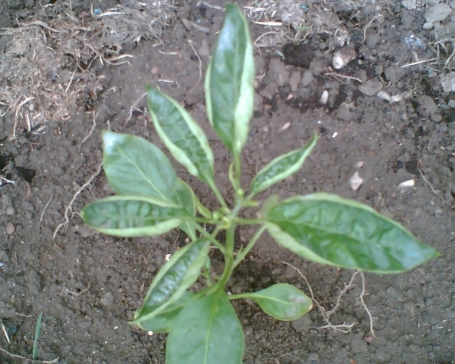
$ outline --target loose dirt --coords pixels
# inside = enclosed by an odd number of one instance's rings
[[[438,1],[337,1],[271,1],[239,2],[249,17],[255,46],[256,74],[255,112],[243,161],[245,186],[258,169],[278,155],[302,146],[316,130],[320,135],[318,144],[302,170],[270,191],[282,197],[324,191],[355,199],[400,222],[422,240],[440,251],[441,257],[403,275],[365,275],[364,295],[361,276],[357,275],[330,319],[331,329],[318,308],[295,322],[280,322],[264,314],[256,305],[239,300],[235,305],[245,332],[246,344],[245,363],[455,363],[455,318],[455,115],[453,41],[453,9],[446,16]],[[94,233],[85,227],[77,213],[87,203],[112,193],[102,172],[97,174],[101,159],[100,131],[107,129],[135,134],[161,145],[148,117],[143,96],[145,83],[156,85],[183,104],[207,132],[216,157],[217,180],[224,195],[230,195],[228,174],[229,155],[210,128],[205,116],[203,81],[211,50],[222,23],[224,1],[138,2],[129,0],[96,2],[10,1],[1,4],[3,30],[0,36],[0,116],[0,169],[2,173],[0,210],[0,363],[21,363],[31,359],[37,315],[43,313],[38,360],[65,363],[164,363],[165,335],[150,335],[128,324],[166,255],[183,245],[185,237],[177,231],[158,238],[118,239]],[[269,236],[264,236],[227,286],[232,293],[257,290],[278,282],[291,283],[310,295],[304,276],[310,285],[316,301],[329,312],[354,273],[307,262],[278,247]],[[193,187],[205,205],[216,208],[216,201],[204,187],[175,162],[179,175]],[[349,181],[356,172],[364,180],[358,189],[351,189]],[[245,242],[255,231],[240,228],[237,243]],[[333,58],[341,48],[343,68],[334,67]],[[371,320],[361,301],[361,297],[369,308],[375,337],[371,334]],[[215,267],[223,262],[214,254]]]

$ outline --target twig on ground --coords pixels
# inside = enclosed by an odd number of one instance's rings
[[[101,171],[102,165],[102,163],[100,163],[97,168],[97,169],[94,174],[92,174],[88,180],[75,192],[68,206],[66,207],[64,217],[64,221],[60,224],[59,224],[55,230],[53,236],[54,240],[58,232],[62,227],[66,228],[69,223],[70,219],[74,216],[74,213],[72,209],[72,206],[75,201],[79,195],[84,189],[90,185],[94,178],[98,176]]]
[[[81,142],[81,147],[83,143],[90,137],[94,130],[96,126],[96,120],[98,116],[98,112],[92,114],[94,114],[93,120],[93,124],[87,136],[85,136]]]
[[[422,178],[430,187],[433,193],[437,196],[447,205],[452,208],[453,208],[451,204],[442,196],[440,194],[437,190],[435,190],[431,183],[428,180],[424,175],[420,169],[418,169],[419,172]]]
[[[70,291],[68,288],[65,288],[68,294],[74,295],[75,296],[79,296],[88,291],[91,285],[91,283],[89,282],[87,287],[83,289],[79,292]]]
[[[2,324],[2,329],[5,336],[7,340],[8,344],[11,344],[11,342],[7,331],[4,324],[2,322],[1,326]]]
[[[121,130],[123,131],[127,126],[132,117],[134,109],[135,109],[137,105],[147,94],[146,92],[145,92],[132,104],[129,110],[129,114],[123,125]]]
[[[197,82],[195,86],[191,88],[192,89],[188,92],[191,94],[197,87],[199,85],[202,78],[202,62],[200,57],[198,53],[194,47],[192,41],[188,39],[188,42],[194,52],[197,57],[199,64],[199,77]]]
[[[53,199],[53,195],[52,195],[46,204],[42,212],[39,222],[41,223],[43,219],[45,212],[51,201]]]
[[[16,106],[15,114],[15,118],[14,123],[12,137],[11,135],[10,139],[16,139],[16,133],[18,121],[19,113],[23,105],[30,101],[35,99],[35,97],[26,97],[25,99]]]
[[[42,360],[33,360],[29,358],[15,354],[13,354],[9,352],[4,349],[0,348],[0,351],[10,356],[11,357],[20,359],[24,360],[28,362],[37,363],[47,364],[56,363],[58,362],[59,358],[54,359],[50,361]]]

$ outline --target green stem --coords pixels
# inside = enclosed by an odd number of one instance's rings
[[[237,218],[233,218],[235,219],[231,220],[237,224],[244,225],[250,225],[261,224],[265,221],[261,219],[251,219]]]
[[[214,182],[213,181],[209,181],[208,184],[212,190],[220,204],[221,204],[221,206],[227,209],[229,209],[218,188]]]
[[[230,277],[234,268],[234,236],[236,225],[235,223],[227,229],[226,234],[226,250],[224,254],[225,260],[225,264],[224,269],[222,275],[220,279],[217,283],[219,288],[217,289],[224,289],[224,288]]]
[[[233,269],[235,269],[251,250],[265,229],[265,226],[261,226],[256,232],[251,239],[244,249],[237,254],[234,264]]]
[[[214,245],[224,254],[225,254],[225,247],[219,242],[215,239],[216,235],[218,234],[221,229],[218,225],[213,232],[211,234],[206,231],[203,227],[198,224],[195,224],[196,229],[206,238]]]

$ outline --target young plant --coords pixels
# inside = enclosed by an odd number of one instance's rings
[[[224,23],[207,72],[205,86],[207,115],[213,128],[232,156],[229,177],[235,192],[233,207],[227,204],[214,181],[214,157],[206,136],[201,128],[180,104],[154,87],[148,87],[148,104],[156,131],[174,158],[210,188],[221,207],[213,213],[203,205],[188,185],[177,177],[173,167],[162,151],[154,145],[139,137],[107,131],[103,132],[104,151],[103,164],[108,181],[117,194],[87,205],[81,212],[85,223],[105,234],[122,237],[155,236],[180,227],[189,237],[192,242],[173,254],[156,275],[133,322],[143,329],[157,333],[169,333],[166,348],[166,362],[170,364],[193,363],[241,363],[244,350],[244,338],[239,320],[231,304],[232,300],[244,298],[255,301],[264,312],[280,320],[295,320],[311,310],[312,300],[298,289],[288,284],[276,284],[257,292],[227,295],[225,287],[234,270],[251,250],[265,230],[283,247],[308,260],[337,267],[383,274],[405,272],[439,255],[436,251],[418,240],[399,224],[379,214],[368,206],[327,193],[318,193],[281,200],[272,195],[261,206],[254,196],[298,171],[318,141],[316,135],[303,147],[276,158],[258,172],[251,182],[247,194],[241,186],[241,153],[248,136],[249,124],[253,112],[254,82],[253,52],[246,20],[237,6],[228,3]],[[234,236],[237,225],[257,225],[258,229],[246,246],[235,251]],[[210,246],[216,246],[224,256],[225,265],[221,275],[212,280],[209,253]],[[257,218],[242,218],[242,208],[259,207]],[[201,276],[207,284],[197,293],[189,290]],[[224,230],[225,242],[218,241],[217,237]],[[215,226],[211,233],[203,229],[205,225]]]

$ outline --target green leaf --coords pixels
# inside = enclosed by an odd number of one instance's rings
[[[244,348],[244,341],[243,332],[237,316],[224,291],[218,291],[213,294],[188,304],[180,313],[175,321],[168,337],[166,349],[166,364],[180,364],[184,363],[193,364],[238,364],[242,363]]]
[[[295,287],[291,285],[279,283],[254,293],[245,293],[229,297],[232,299],[243,298],[254,300],[263,310],[267,314],[279,320],[288,321],[297,319],[309,312],[312,308],[312,299]]]
[[[160,270],[151,285],[145,298],[143,306],[139,310],[135,312],[135,320],[133,323],[137,324],[142,321],[149,320],[161,313],[168,307],[179,299],[184,293],[189,288],[195,283],[199,276],[201,268],[204,265],[209,252],[210,242],[205,239],[198,239],[173,254],[170,259]]]
[[[109,131],[103,131],[102,135],[104,144],[103,159],[103,166],[109,183],[116,193],[122,195],[135,195],[155,197],[165,201],[170,201],[174,185],[176,182],[176,176],[175,171],[168,159],[158,147],[142,138],[131,135],[123,134],[119,134]]]
[[[191,174],[210,184],[213,182],[214,168],[214,158],[205,134],[198,124],[194,121],[187,111],[174,100],[161,92],[155,88],[147,86],[147,98],[148,104],[156,130],[162,140],[176,160],[186,167]]]
[[[419,241],[401,225],[379,214],[369,207],[357,202],[326,193],[317,193],[301,197],[296,197],[283,201],[276,206],[270,209],[264,219],[268,231],[282,246],[307,259],[321,263],[351,269],[357,269],[379,273],[397,273],[409,270],[439,255],[437,251]]]
[[[174,323],[176,318],[183,308],[190,302],[195,299],[194,295],[187,291],[185,291],[179,299],[173,303],[169,305],[158,314],[150,318],[137,322],[137,324],[141,329],[155,333],[168,333],[172,327]]]
[[[152,197],[138,196],[125,196],[121,195],[101,199],[85,206],[81,212],[82,218],[87,225],[105,234],[124,237],[152,236],[162,234],[180,225],[182,218],[190,216],[188,211],[174,204],[156,199]]]
[[[252,196],[285,179],[299,170],[307,157],[311,152],[317,142],[318,137],[315,133],[312,140],[302,148],[288,153],[278,157],[273,160],[258,173],[251,183],[250,189]]]
[[[196,216],[195,201],[195,196],[193,191],[190,186],[183,181],[179,179],[177,179],[174,192],[172,199],[175,203],[183,208],[188,212],[190,216]],[[183,221],[179,227],[181,229],[189,236],[191,240],[196,240],[196,234],[195,223],[191,221]]]
[[[241,11],[236,5],[228,3],[226,7],[225,20],[219,35],[217,44],[207,71],[205,86],[207,115],[211,124],[222,141],[234,155],[239,155],[247,139],[250,119],[253,113],[254,85],[254,66],[253,51],[246,20]]]

